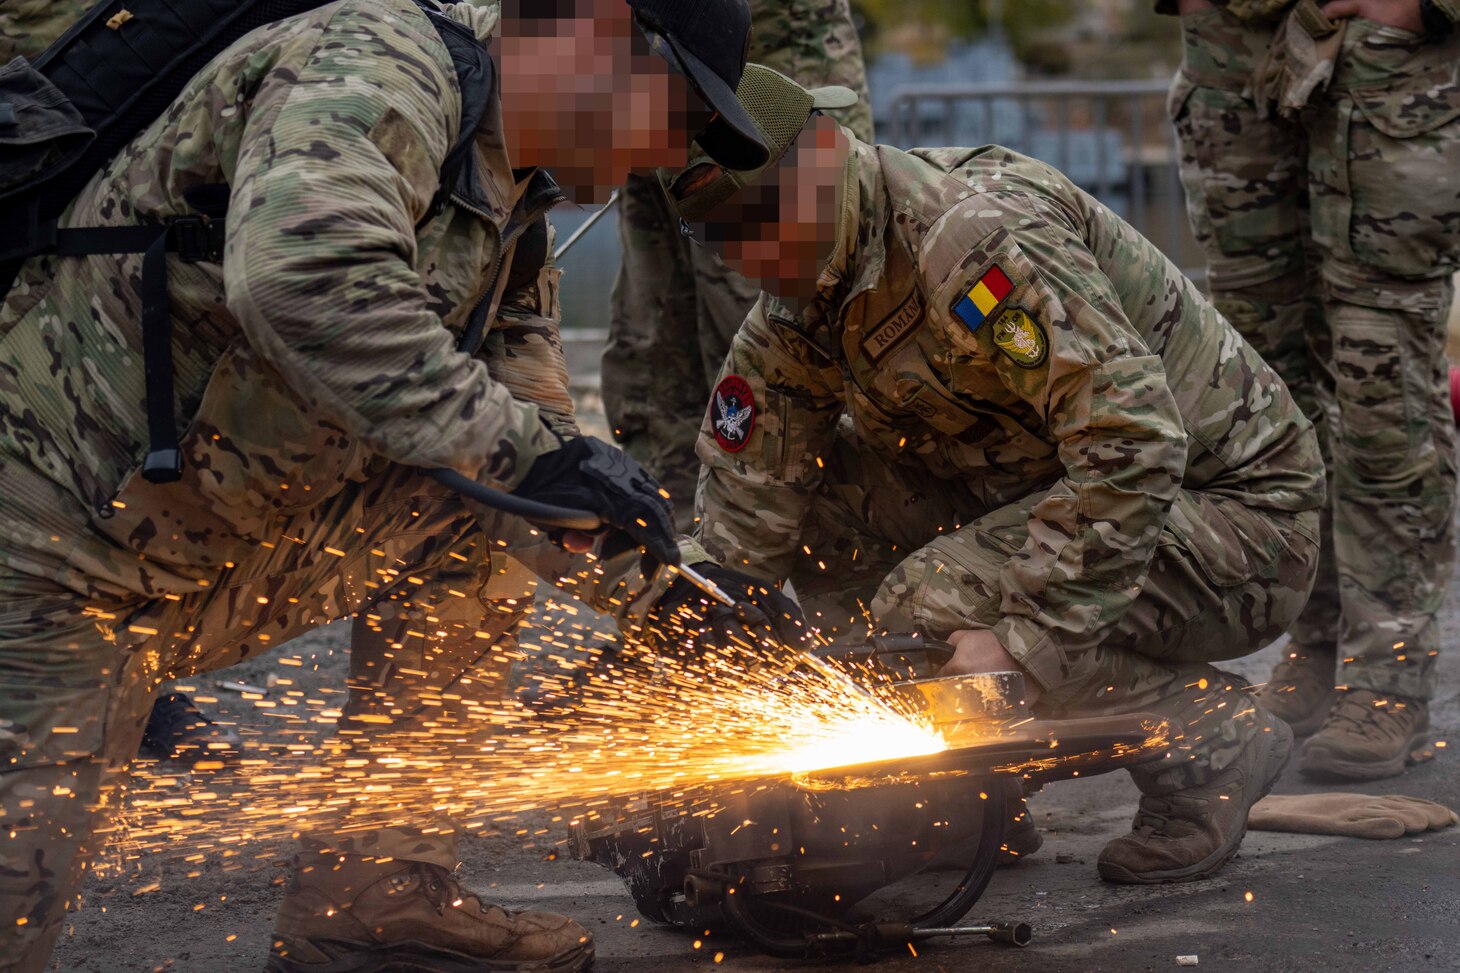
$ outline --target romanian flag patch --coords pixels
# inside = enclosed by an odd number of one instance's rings
[[[953,311],[972,332],[976,332],[992,312],[1012,293],[1014,286],[1008,277],[998,264],[993,264],[954,305]]]

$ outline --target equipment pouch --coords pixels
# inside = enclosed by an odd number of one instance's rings
[[[95,134],[69,99],[24,58],[17,57],[0,69],[0,198],[25,184],[39,173],[65,166],[78,157],[95,138]]]
[[[1292,116],[1304,108],[1313,92],[1327,85],[1333,75],[1348,24],[1348,20],[1331,21],[1323,15],[1315,0],[1300,0],[1279,25],[1267,52],[1255,71],[1251,81],[1252,98],[1261,112],[1275,106],[1279,115]]]

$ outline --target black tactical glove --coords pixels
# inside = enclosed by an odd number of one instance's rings
[[[648,617],[650,626],[661,643],[692,649],[714,648],[724,651],[737,649],[764,652],[768,646],[782,646],[798,654],[811,648],[813,644],[809,625],[797,604],[771,585],[743,573],[722,567],[710,562],[701,562],[690,567],[717,585],[738,603],[732,608],[721,604],[683,576],[677,576]]]
[[[620,536],[610,536],[604,543],[605,557],[641,545],[650,557],[662,564],[676,565],[681,560],[672,519],[672,505],[660,485],[639,463],[622,451],[594,437],[583,437],[567,441],[560,449],[539,456],[512,495],[548,504],[591,511]]]

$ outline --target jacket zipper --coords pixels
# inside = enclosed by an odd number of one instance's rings
[[[478,349],[466,347],[469,343],[479,345],[485,337],[485,324],[480,335],[471,335],[471,322],[475,320],[483,305],[491,301],[495,293],[506,258],[517,238],[540,217],[566,198],[561,192],[549,194],[541,203],[524,212],[519,219],[515,213],[509,216],[507,231],[501,238],[499,251],[486,289],[467,319],[468,325],[458,350],[474,355]],[[457,192],[453,192],[448,196],[452,204],[490,223],[491,219],[488,213],[472,204]]]

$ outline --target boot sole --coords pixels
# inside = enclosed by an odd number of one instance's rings
[[[1379,761],[1358,761],[1342,759],[1335,756],[1329,748],[1321,746],[1305,746],[1298,767],[1300,774],[1311,779],[1339,779],[1357,781],[1368,781],[1384,779],[1401,775],[1409,766],[1420,762],[1412,757],[1414,752],[1423,748],[1429,740],[1430,732],[1426,729],[1412,736],[1400,752],[1391,758]]]
[[[311,948],[330,957],[326,962],[312,963],[271,952],[265,973],[581,973],[591,967],[595,959],[595,949],[592,943],[586,943],[551,958],[539,960],[495,960],[447,950],[413,941],[374,944],[328,940],[309,940]]]
[[[1241,826],[1218,849],[1193,865],[1178,869],[1137,873],[1115,863],[1097,862],[1097,870],[1103,880],[1118,884],[1141,885],[1169,884],[1205,879],[1218,873],[1238,850],[1247,832],[1247,817],[1244,813]],[[1279,779],[1292,754],[1295,737],[1290,727],[1278,717],[1272,716],[1274,726],[1263,762],[1269,768],[1265,782],[1248,806],[1248,810],[1270,792]],[[1259,734],[1259,739],[1268,735]]]

